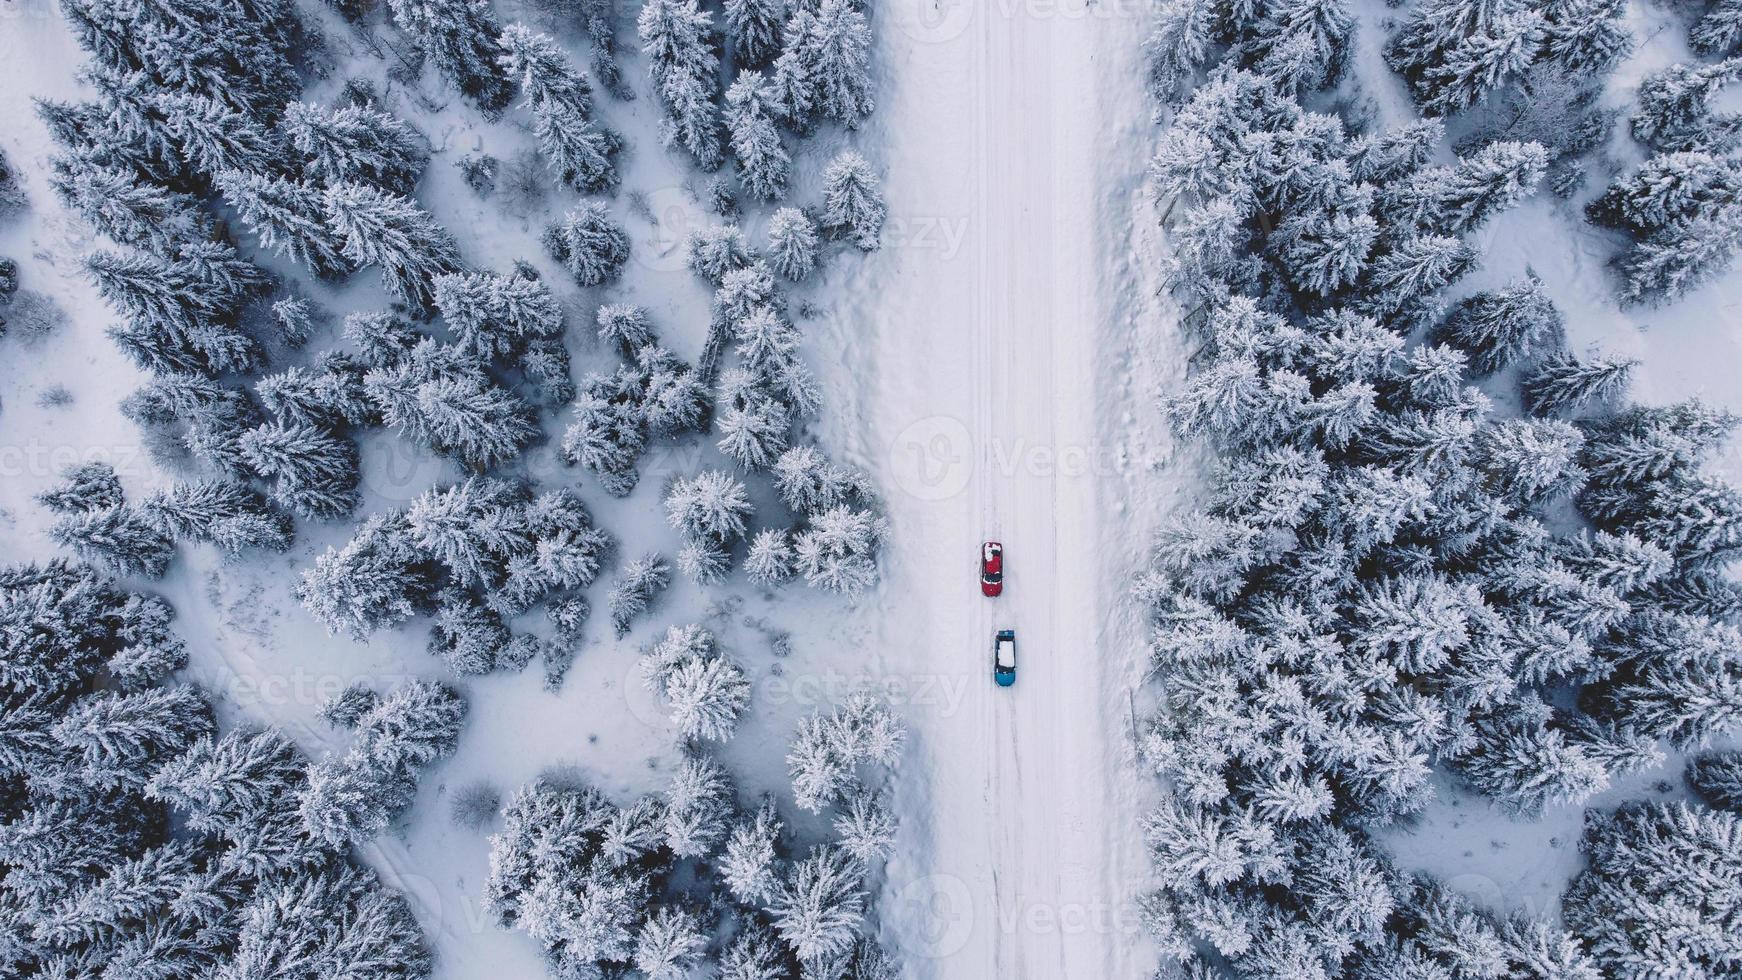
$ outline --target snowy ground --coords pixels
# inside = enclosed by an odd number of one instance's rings
[[[829,450],[868,467],[885,493],[895,531],[884,585],[855,604],[790,589],[778,600],[742,588],[711,598],[684,582],[631,638],[617,643],[599,621],[560,695],[542,692],[535,672],[465,684],[473,711],[457,757],[433,769],[411,814],[363,856],[414,895],[447,980],[541,974],[534,944],[485,921],[476,901],[487,867],[486,832],[453,826],[445,799],[478,779],[505,792],[549,767],[575,767],[616,793],[658,786],[674,758],[669,727],[635,675],[637,649],[657,626],[703,619],[717,629],[757,682],[748,726],[726,754],[752,794],[782,785],[782,746],[798,716],[875,677],[909,717],[914,738],[895,792],[903,838],[880,894],[886,937],[917,977],[1140,977],[1150,965],[1131,910],[1150,873],[1137,828],[1152,783],[1134,772],[1128,747],[1142,659],[1142,626],[1123,592],[1148,534],[1202,466],[1173,447],[1156,416],[1156,396],[1184,376],[1187,349],[1160,290],[1155,226],[1139,185],[1154,131],[1141,83],[1139,44],[1151,21],[1147,5],[1106,0],[896,0],[876,7],[882,70],[880,108],[857,141],[885,171],[892,216],[884,250],[865,260],[846,256],[800,298],[817,304],[806,347],[829,396],[816,430]],[[24,173],[35,210],[0,229],[0,254],[20,260],[24,287],[51,296],[69,320],[47,340],[0,339],[0,561],[51,555],[42,510],[29,500],[71,462],[96,456],[116,463],[132,494],[167,481],[115,404],[142,379],[101,334],[111,317],[76,270],[88,235],[55,205],[41,173],[50,146],[25,96],[73,97],[79,53],[47,0],[15,0],[0,9],[0,144]],[[347,683],[442,675],[415,628],[359,644],[329,638],[288,595],[296,573],[349,527],[304,527],[291,554],[226,565],[205,549],[189,551],[159,588],[175,603],[195,661],[189,675],[221,698],[226,721],[276,722],[316,753],[340,741],[314,717],[321,700]],[[1541,198],[1491,226],[1487,265],[1470,289],[1534,268],[1567,315],[1571,344],[1642,358],[1634,396],[1657,403],[1694,395],[1742,412],[1736,274],[1661,312],[1618,313],[1602,273],[1609,247],[1564,204]],[[1557,810],[1537,824],[1516,824],[1446,787],[1418,826],[1389,840],[1398,857],[1499,908],[1550,912],[1577,860],[1578,812]],[[676,242],[697,216],[682,171],[650,138],[658,108],[647,98],[601,110],[637,147],[625,190],[644,194],[655,220],[627,216],[638,258],[613,297],[647,304],[680,354],[694,357],[704,327],[706,292],[682,269]],[[409,92],[395,105],[438,143],[420,195],[461,239],[469,260],[500,269],[517,257],[544,263],[534,236],[570,202],[554,195],[535,216],[509,216],[460,187],[452,161],[480,144],[506,159],[525,134],[421,103]],[[624,502],[581,491],[632,552],[677,546],[655,511],[661,480],[696,468],[711,453],[691,443],[654,454],[640,490]],[[377,439],[365,465],[370,509],[402,505],[412,492],[455,474]],[[1002,599],[981,599],[974,580],[979,541],[1004,541],[1010,577]],[[991,635],[1006,626],[1019,633],[1019,682],[997,690],[989,678]],[[1616,82],[1631,89],[1643,68],[1682,56],[1674,33],[1655,35]],[[1384,117],[1405,106],[1393,78],[1378,70],[1363,75]],[[1666,769],[1630,780],[1595,803],[1654,792]],[[369,307],[372,284],[317,298],[339,310]],[[610,361],[575,329],[576,374]],[[1381,10],[1363,15],[1363,54],[1376,50]],[[53,385],[66,386],[71,405],[37,403]],[[809,172],[837,147],[828,139],[804,160]],[[791,632],[792,656],[771,654],[778,633]],[[1730,454],[1723,473],[1742,480],[1742,457]],[[578,312],[601,299],[569,291]]]
[[[906,819],[886,898],[886,920],[918,977],[1133,977],[1144,971],[1132,903],[1148,871],[1137,832],[1143,786],[1129,767],[1130,704],[1140,657],[1140,627],[1122,592],[1169,485],[1154,405],[1159,379],[1184,370],[1173,319],[1157,311],[1138,254],[1156,254],[1135,236],[1150,128],[1134,43],[1148,18],[1138,11],[1070,3],[931,6],[927,0],[907,0],[881,22],[888,76],[876,125],[886,160],[891,211],[907,230],[848,287],[860,298],[842,343],[847,364],[861,376],[864,440],[889,499],[895,541],[873,644],[888,677],[909,687],[916,746],[900,802]],[[981,598],[975,578],[979,544],[988,537],[1005,543],[1008,580],[1002,599]],[[991,637],[1000,627],[1017,630],[1018,678],[1013,690],[992,686]]]

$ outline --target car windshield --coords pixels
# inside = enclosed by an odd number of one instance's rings
[[[997,640],[996,655],[996,663],[1000,668],[1011,669],[1015,668],[1014,639],[1001,638]]]
[[[1001,582],[1002,576],[1001,572],[987,572],[984,576],[985,581],[992,583],[996,583]]]

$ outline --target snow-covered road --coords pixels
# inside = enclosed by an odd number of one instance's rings
[[[906,0],[879,13],[888,72],[879,117],[892,217],[887,246],[853,284],[860,305],[842,340],[848,363],[859,369],[873,464],[888,495],[896,539],[877,638],[885,672],[908,694],[916,745],[898,801],[907,824],[885,897],[885,918],[916,975],[947,977],[1136,977],[1146,970],[1131,904],[1147,873],[1137,833],[1142,785],[1129,768],[1130,701],[1141,638],[1123,593],[1166,477],[1151,414],[1156,376],[1177,371],[1171,320],[1150,310],[1132,229],[1149,129],[1138,61],[1145,18],[1140,10],[1052,3],[931,6],[931,0]],[[979,596],[975,564],[983,537],[1006,544],[1008,586],[999,600]],[[1015,689],[994,688],[989,671],[993,633],[1016,629],[1019,667]]]

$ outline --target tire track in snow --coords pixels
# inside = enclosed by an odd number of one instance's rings
[[[1119,356],[1098,349],[1113,328],[1111,273],[1123,235],[1099,205],[1120,192],[1103,183],[1110,158],[1119,183],[1142,171],[1144,147],[1109,146],[1104,127],[1148,125],[1136,55],[1140,13],[1095,23],[1079,0],[896,0],[879,11],[889,89],[875,123],[886,146],[892,220],[959,219],[963,248],[953,255],[892,244],[869,265],[855,316],[883,378],[864,398],[883,443],[911,429],[955,432],[969,470],[956,495],[892,494],[894,568],[878,637],[893,671],[945,675],[965,686],[948,711],[909,707],[922,771],[901,776],[931,820],[916,815],[891,871],[890,892],[931,901],[931,909],[885,906],[885,922],[919,980],[1132,978],[1131,937],[1059,924],[1070,908],[1124,900],[1136,886],[1114,862],[1132,857],[1123,842],[1137,832],[1120,781],[1123,633],[1101,625],[1112,600],[1110,567],[1126,568],[1130,544],[1119,484],[1104,492],[1093,474],[1057,472],[1056,456],[1096,441],[1103,409],[1120,405],[1126,393]],[[981,599],[972,565],[985,538],[1005,541],[1010,576],[1001,599]],[[1014,689],[997,688],[989,674],[993,633],[1003,626],[1018,630],[1018,679]],[[941,35],[917,19],[946,8],[967,18]]]

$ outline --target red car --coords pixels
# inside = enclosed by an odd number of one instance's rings
[[[1001,594],[1003,583],[1003,563],[1002,546],[999,542],[988,541],[983,544],[981,562],[981,584],[983,596],[996,597]]]

